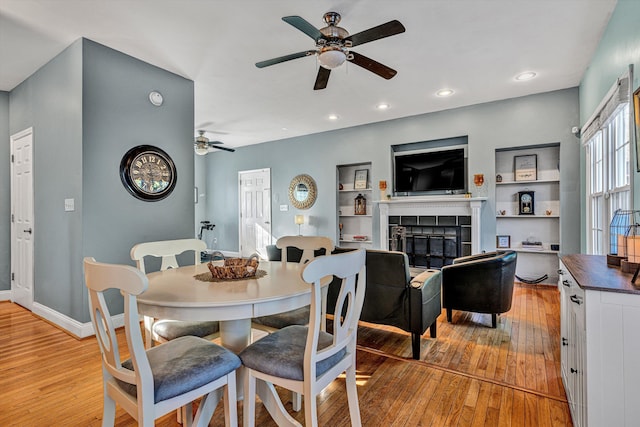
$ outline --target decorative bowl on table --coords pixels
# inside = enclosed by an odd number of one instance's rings
[[[214,279],[237,279],[254,277],[258,271],[259,257],[257,254],[253,254],[248,258],[225,258],[222,265],[216,265],[210,261],[207,265]]]

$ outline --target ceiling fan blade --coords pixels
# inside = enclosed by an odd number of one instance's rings
[[[350,40],[353,46],[359,45],[380,39],[405,32],[405,28],[398,20],[393,20],[388,22],[349,36],[344,39],[346,40]]]
[[[353,58],[349,61],[378,75],[386,79],[390,79],[394,77],[397,73],[397,71],[363,55],[350,51],[353,56]]]
[[[327,85],[331,70],[320,66],[318,72],[316,80],[314,86],[314,90],[318,90],[325,89]]]
[[[211,145],[225,144],[221,141],[210,141],[212,140],[208,141],[208,144]]]
[[[306,34],[317,42],[320,39],[325,37],[318,29],[303,18],[299,16],[286,16],[281,19],[288,23],[296,28]]]
[[[235,152],[235,149],[231,148],[230,148],[219,146],[215,145],[217,146],[211,146],[209,147],[213,148],[230,152]]]
[[[254,65],[259,68],[262,68],[284,62],[291,60],[316,54],[316,50],[308,50],[279,57],[268,60],[258,62]]]

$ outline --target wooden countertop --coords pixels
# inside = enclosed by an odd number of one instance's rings
[[[619,267],[608,266],[606,262],[606,256],[581,254],[562,255],[561,259],[564,265],[580,287],[586,290],[593,290],[635,294],[640,294],[640,275],[635,286],[631,281],[633,274],[623,273]]]

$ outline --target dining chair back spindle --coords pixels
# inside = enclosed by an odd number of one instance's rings
[[[300,425],[285,409],[274,386],[281,386],[304,396],[305,422],[306,426],[318,426],[316,396],[337,377],[345,373],[348,402],[352,426],[361,426],[356,383],[356,342],[358,321],[363,305],[366,284],[365,269],[365,250],[360,250],[318,258],[306,264],[301,277],[312,286],[312,296],[310,308],[310,320],[308,326],[292,325],[279,330],[255,342],[243,350],[239,355],[246,369],[244,388],[244,427],[255,425],[256,388],[267,394],[276,404],[278,410],[270,414],[278,425]],[[322,287],[331,276],[339,277],[342,281],[335,309],[332,333],[325,332],[322,327]]]
[[[239,357],[222,347],[204,339],[192,336],[186,336],[145,350],[138,318],[137,297],[148,288],[148,280],[142,271],[131,266],[99,263],[92,258],[84,258],[85,283],[88,289],[90,315],[102,356],[103,388],[103,426],[114,426],[117,403],[134,418],[140,426],[152,427],[155,419],[176,409],[184,408],[184,425],[207,426],[220,398],[219,389],[224,389],[225,426],[237,426],[236,389],[236,369],[241,365]],[[124,298],[125,333],[129,358],[121,351],[105,294],[110,289],[118,290]],[[202,397],[194,419],[192,420],[192,401]]]

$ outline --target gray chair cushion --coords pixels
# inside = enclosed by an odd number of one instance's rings
[[[154,333],[166,340],[170,341],[183,336],[194,336],[202,338],[215,333],[219,332],[219,323],[215,321],[187,321],[165,320],[158,320],[153,325],[153,329]]]
[[[190,336],[185,336],[159,345],[146,351],[154,380],[154,397],[156,403],[179,395],[202,386],[226,375],[235,370],[241,365],[241,361],[235,354],[220,346],[201,338]],[[121,387],[132,396],[136,396],[136,386],[116,380]],[[127,369],[133,370],[133,362],[129,359],[121,364]]]
[[[286,327],[264,337],[244,349],[239,355],[244,365],[249,368],[271,375],[282,378],[303,381],[303,366],[304,354],[308,330],[305,326],[294,325]],[[320,376],[346,356],[346,350],[344,349],[329,358],[317,363],[316,374]],[[318,348],[323,349],[332,344],[333,340],[329,333],[321,331],[320,334]]]
[[[301,308],[282,313],[266,316],[264,316],[252,319],[252,322],[277,329],[281,329],[287,326],[296,325],[304,326],[309,324],[310,306],[306,306]]]

